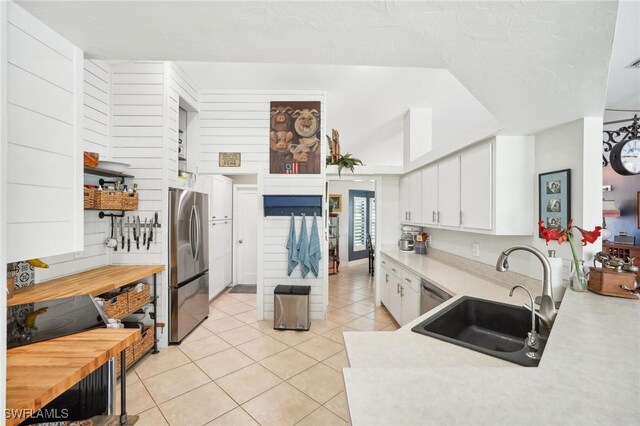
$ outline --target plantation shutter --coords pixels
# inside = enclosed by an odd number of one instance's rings
[[[376,223],[375,221],[376,217],[376,202],[375,198],[369,198],[369,230],[371,241],[372,246],[375,246],[375,241]]]
[[[354,204],[353,215],[353,250],[356,251],[364,250],[366,248],[367,220],[367,197],[360,197],[356,196],[353,200]]]

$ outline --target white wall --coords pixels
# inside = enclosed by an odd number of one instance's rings
[[[83,142],[83,151],[97,152],[101,159],[109,159],[110,149],[109,139],[111,110],[110,106],[111,84],[111,68],[106,62],[97,60],[84,60],[83,87]],[[51,266],[47,269],[35,269],[36,282],[42,281],[109,264],[109,256],[110,252],[104,244],[109,226],[108,220],[99,219],[97,211],[84,210],[84,248],[76,253],[69,253],[42,259]],[[97,184],[99,177],[84,174],[84,182],[90,184]]]
[[[535,135],[535,187],[531,189],[531,196],[535,198],[536,218],[538,205],[537,174],[563,169],[571,168],[571,211],[575,224],[587,229],[592,229],[601,223],[601,188],[602,176],[600,159],[601,149],[601,118],[586,118],[564,124],[541,132]],[[564,243],[559,248],[557,242],[550,242],[548,246],[536,235],[529,237],[515,237],[493,236],[428,228],[432,238],[431,247],[494,266],[501,251],[515,244],[530,244],[546,253],[548,249],[556,250],[558,256],[568,260],[572,258],[569,245]],[[541,268],[538,261],[526,253],[516,252],[510,258],[511,271],[520,273],[537,279],[541,279]],[[596,244],[585,247],[585,261],[590,259],[589,253],[600,250],[600,239]],[[475,242],[480,245],[480,257],[472,257],[472,246]],[[584,251],[578,238],[576,248],[580,254]]]
[[[324,139],[326,122],[325,93],[316,91],[285,90],[281,91],[251,90],[235,91],[203,90],[200,97],[199,173],[243,174],[256,173],[260,204],[264,194],[324,195],[325,189],[325,172],[315,175],[269,175],[269,156],[270,102],[283,100],[296,101],[321,101],[321,138]],[[317,278],[309,275],[303,280],[298,267],[291,276],[287,277],[287,257],[286,242],[290,221],[289,217],[264,217],[258,227],[258,317],[273,318],[273,290],[277,284],[311,285],[310,314],[312,319],[324,319],[327,293],[325,218],[319,218],[318,225],[322,248],[321,272]],[[218,153],[223,151],[242,152],[241,168],[218,168]],[[320,143],[322,151],[320,158],[324,158],[326,144]],[[308,231],[310,232],[312,218],[307,218]],[[297,221],[299,235],[300,217]]]
[[[6,206],[7,150],[7,110],[6,100],[7,86],[7,80],[6,76],[7,66],[6,60],[7,44],[7,2],[0,2],[0,206]],[[6,243],[7,228],[6,223],[6,208],[0,208],[0,277],[6,277],[6,272],[7,256],[6,252],[7,248]],[[6,338],[0,339],[0,412],[5,412],[6,404]],[[4,296],[0,298],[0,336],[6,336],[7,299]]]
[[[8,141],[7,200],[10,205],[7,215],[8,262],[77,251],[83,247],[83,214],[81,202],[82,170],[79,158],[81,151],[83,52],[14,3],[8,2],[7,65],[7,121]]]
[[[348,255],[349,231],[349,214],[350,210],[349,195],[349,190],[360,190],[375,191],[375,180],[360,182],[349,180],[330,180],[328,188],[329,194],[342,194],[342,210],[339,214],[339,245],[340,261],[343,266],[347,265],[349,261]]]

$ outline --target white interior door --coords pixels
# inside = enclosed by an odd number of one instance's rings
[[[234,217],[235,227],[234,245],[235,249],[235,257],[234,255],[236,284],[257,284],[257,223],[259,219],[258,214],[258,200],[257,189],[255,185],[236,185],[234,188],[235,213]]]

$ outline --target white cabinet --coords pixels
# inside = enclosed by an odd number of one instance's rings
[[[438,213],[437,217],[439,225],[450,227],[456,227],[460,225],[460,162],[459,156],[454,156],[438,162]]]
[[[422,223],[429,225],[437,224],[438,204],[438,166],[436,164],[425,167],[422,171],[421,180],[422,217]]]
[[[379,286],[381,302],[386,307],[388,307],[389,301],[389,289],[390,275],[390,271],[388,267],[388,262],[383,257],[380,264],[380,270],[381,274],[380,274],[382,282],[380,286]]]
[[[210,199],[209,220],[228,220],[232,218],[232,201],[233,181],[225,176],[215,175],[212,178],[212,191]]]
[[[421,186],[422,186],[421,172],[419,170],[402,177],[400,180],[400,208],[401,222],[406,223],[414,223],[419,224],[422,220]]]
[[[477,146],[463,152],[460,156],[460,196],[461,226],[465,228],[485,230],[492,230],[492,144],[488,143]]]
[[[401,178],[401,222],[432,227],[497,235],[532,235],[535,227],[535,215],[534,199],[530,196],[531,188],[535,187],[535,173],[532,159],[534,155],[534,138],[530,136],[496,136],[464,150],[458,154],[447,157]],[[410,198],[414,196],[411,177],[417,172],[421,172],[421,221],[406,220],[412,207]],[[405,201],[402,194],[407,194]]]
[[[404,325],[412,321],[418,317],[420,308],[419,293],[420,279],[411,272],[391,261],[385,258],[381,261],[382,271],[382,292],[383,302],[386,308],[400,325]]]
[[[209,269],[210,282],[209,291],[209,297],[213,298],[221,291],[232,282],[232,221],[228,220],[226,221],[213,221],[209,223],[209,241],[210,249],[209,256],[210,262]]]

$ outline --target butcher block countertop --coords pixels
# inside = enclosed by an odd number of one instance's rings
[[[16,290],[13,297],[7,300],[8,306],[61,298],[85,294],[96,296],[135,282],[139,280],[165,270],[164,265],[109,265],[54,279],[35,285]]]
[[[15,425],[21,422],[61,394],[140,338],[140,331],[136,329],[110,329],[102,328],[10,349],[7,351],[6,418],[7,425]]]

